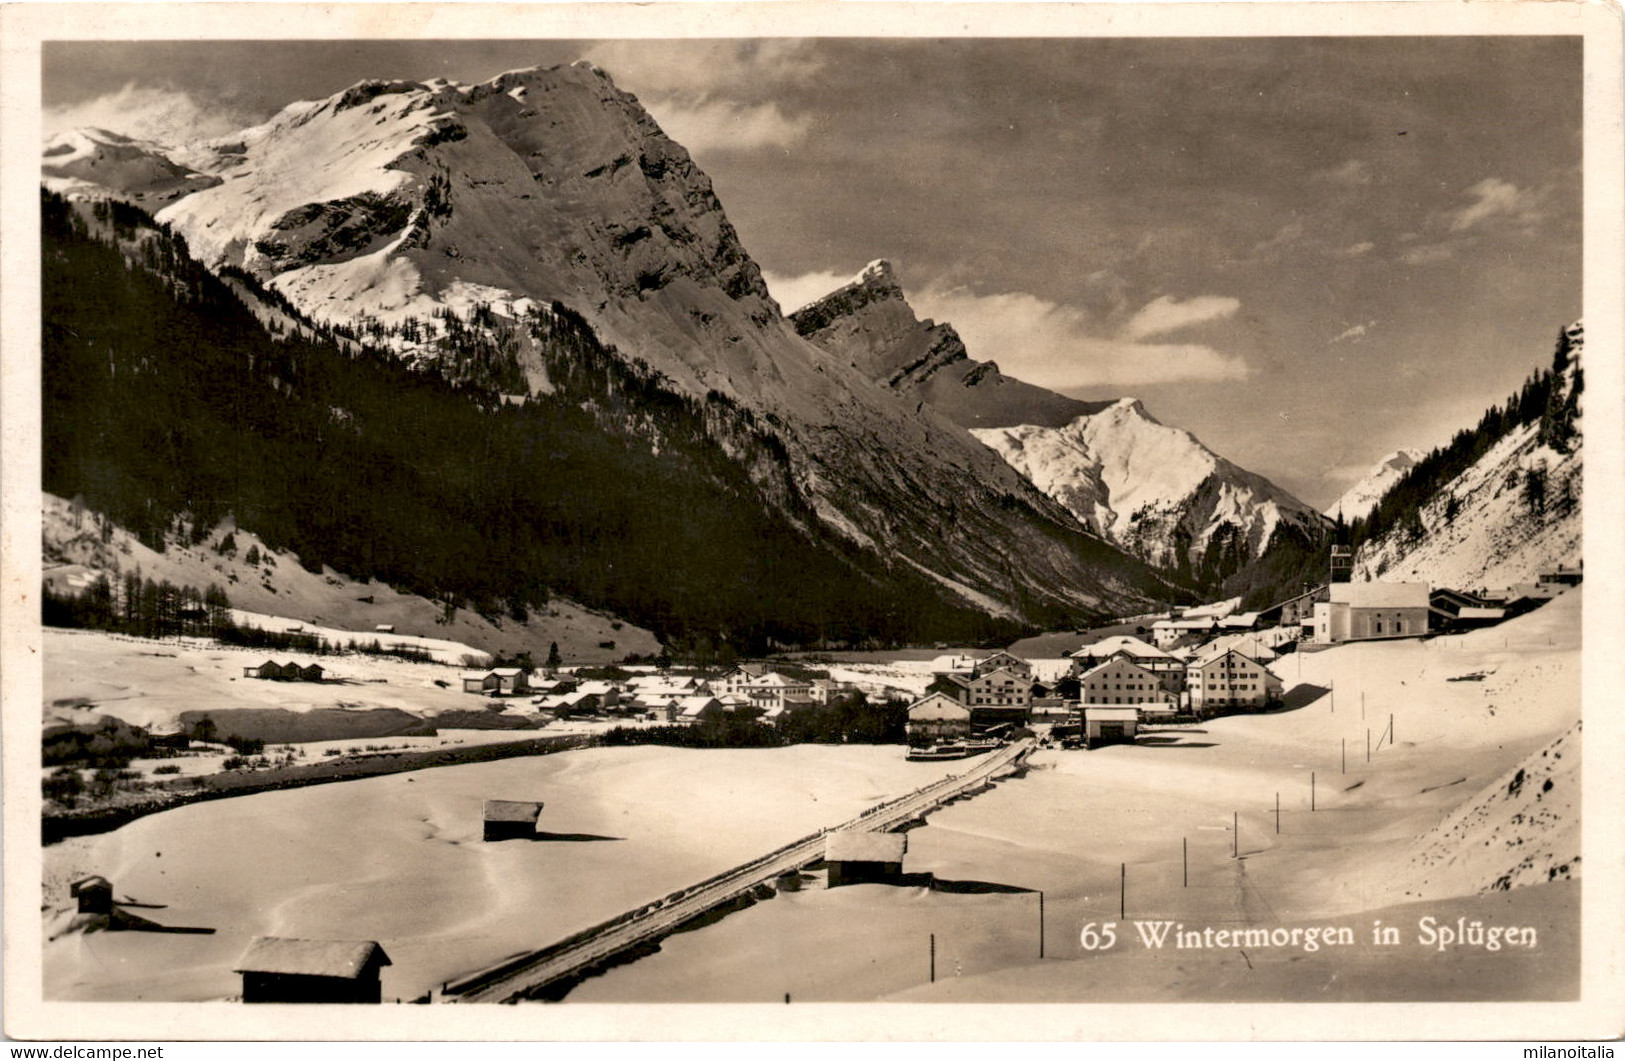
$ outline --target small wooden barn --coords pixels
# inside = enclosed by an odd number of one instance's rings
[[[484,694],[497,692],[500,686],[500,680],[494,671],[488,670],[468,671],[462,673],[461,678],[464,693]]]
[[[907,846],[907,836],[903,833],[868,832],[857,830],[843,830],[828,834],[826,838],[825,861],[828,867],[828,887],[836,887],[852,883],[883,882],[901,877]]]
[[[381,999],[380,968],[392,964],[379,943],[372,941],[312,940],[273,937],[256,937],[232,970],[242,975],[242,1001],[246,1003],[379,1003]]]
[[[77,911],[82,914],[111,914],[113,910],[113,887],[110,881],[100,875],[93,875],[75,881],[70,884],[70,896],[77,901]]]
[[[1137,707],[1085,705],[1083,712],[1086,744],[1091,748],[1100,744],[1122,742],[1132,743],[1136,738],[1139,713]]]
[[[310,664],[298,668],[300,679],[305,681],[320,682],[324,680],[324,668],[317,664]],[[296,667],[291,662],[288,667]]]
[[[257,666],[244,668],[244,676],[249,677],[270,680],[282,680],[285,676],[283,665],[274,661],[269,660]]]
[[[534,839],[543,802],[537,801],[485,800],[484,807],[483,841],[495,841],[513,839]]]

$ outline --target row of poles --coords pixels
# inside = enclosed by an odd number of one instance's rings
[[[1038,955],[1041,960],[1046,956],[1045,909],[1045,893],[1038,890]],[[1119,886],[1119,919],[1126,919],[1126,863],[1120,863]],[[1189,848],[1188,837],[1182,837],[1182,887],[1189,887]],[[1383,740],[1387,741],[1390,747],[1394,746],[1394,714],[1390,713],[1387,727],[1379,736],[1375,749],[1380,750]],[[931,983],[936,980],[936,934],[931,933],[929,939],[929,972]],[[1239,859],[1239,811],[1232,811],[1233,858]],[[1310,812],[1317,812],[1317,771],[1311,771]],[[1280,793],[1276,791],[1274,804],[1275,834],[1281,832],[1281,814]],[[1342,737],[1340,772],[1347,774],[1347,739]],[[1369,726],[1366,731],[1366,762],[1370,763],[1373,750]],[[1331,701],[1330,710],[1335,713],[1335,686],[1329,688]],[[1361,692],[1361,715],[1365,717],[1365,695]]]

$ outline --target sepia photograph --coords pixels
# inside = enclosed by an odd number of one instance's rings
[[[1596,668],[1618,659],[1620,382],[1618,101],[1619,25],[1594,5],[1502,5],[1506,19],[1393,22],[1365,31],[1282,4],[1279,24],[1222,11],[944,6],[943,11],[661,4],[635,29],[601,5],[442,9],[393,29],[373,8],[118,12],[65,33],[35,10],[6,92],[6,576],[7,1034],[283,1038],[292,1012],[358,1039],[489,1017],[505,1038],[707,1036],[733,1013],[758,1013],[726,1037],[870,1037],[881,1014],[903,1038],[1208,1037],[1169,1014],[1216,1010],[1211,1035],[1338,1010],[1342,1038],[1383,1038],[1423,1026],[1357,1020],[1380,1004],[1437,1004],[1435,1025],[1578,1038],[1619,1035],[1619,742],[1618,692]],[[1039,1023],[1018,1028],[997,1014],[1039,1005]]]

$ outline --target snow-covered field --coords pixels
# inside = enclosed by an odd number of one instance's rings
[[[382,972],[385,999],[418,996],[446,980],[536,947],[712,874],[946,775],[959,763],[906,763],[896,746],[798,747],[771,750],[693,751],[654,747],[599,749],[438,769],[201,803],[142,818],[110,834],[68,840],[45,850],[45,902],[66,908],[68,882],[91,872],[109,877],[118,895],[167,906],[143,913],[165,925],[214,927],[214,935],[170,935],[130,932],[65,936],[45,945],[45,998],[82,1000],[204,1000],[230,997],[239,988],[230,966],[255,935],[379,940],[395,964]],[[481,807],[485,798],[543,800],[542,829],[559,836],[548,842],[481,843]],[[46,927],[49,936],[67,922],[60,913]]]
[[[864,885],[780,895],[701,931],[665,940],[659,953],[584,983],[569,997],[582,1001],[764,1001],[910,1000],[1005,1001],[1555,998],[1578,990],[1578,756],[1580,592],[1574,591],[1503,627],[1458,636],[1346,646],[1277,663],[1288,687],[1288,710],[1144,733],[1138,745],[1041,754],[1028,776],[939,811],[910,835],[906,872],[1045,891],[1047,956],[1039,963],[1037,896],[1030,891],[972,892]],[[1361,945],[1350,950],[1153,952],[1127,940],[1108,952],[1082,950],[1082,926],[1114,920],[1121,935],[1136,918],[1218,926],[1352,925]],[[1534,952],[1439,952],[1416,945],[1418,920],[1429,915],[1538,926],[1541,946]],[[1365,946],[1374,917],[1403,928],[1404,945],[1385,950]],[[928,984],[928,936],[936,936],[938,983]],[[1120,918],[1120,873],[1126,875],[1126,921]],[[1392,712],[1396,744],[1379,739]],[[1183,845],[1189,843],[1189,887],[1183,884]],[[1514,799],[1506,791],[1521,768],[1525,775]],[[1492,889],[1510,871],[1512,892]],[[1281,800],[1281,832],[1275,833],[1276,793]],[[1376,750],[1365,762],[1367,730]],[[1483,673],[1483,681],[1448,680]]]
[[[531,711],[527,698],[498,701],[461,692],[458,667],[365,655],[314,655],[222,646],[204,639],[146,640],[101,632],[47,628],[43,630],[45,661],[43,678],[46,721],[57,715],[83,722],[86,709],[66,705],[88,704],[93,712],[114,716],[132,724],[169,728],[183,711],[206,711],[213,717],[235,709],[279,709],[299,714],[322,708],[356,712],[389,707],[427,718],[448,710],[490,710],[500,703],[508,714]],[[243,676],[243,670],[270,659],[321,664],[328,677],[321,683],[266,681]]]

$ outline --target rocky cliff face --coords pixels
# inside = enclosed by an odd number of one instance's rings
[[[888,261],[873,261],[848,284],[790,315],[798,333],[888,388],[929,407],[967,429],[1027,424],[1060,427],[1078,416],[1105,408],[1110,402],[1082,402],[1002,374],[995,363],[972,360],[951,324],[918,319],[907,301]]]
[[[1159,587],[1147,568],[1082,530],[1067,512],[929,406],[900,398],[844,359],[808,342],[780,314],[703,173],[636,102],[594,66],[577,65],[508,73],[482,85],[368,81],[327,99],[292,104],[264,124],[223,139],[175,148],[165,156],[214,182],[179,199],[160,214],[208,265],[248,270],[310,317],[359,331],[415,360],[438,360],[472,328],[517,367],[516,385],[537,394],[554,386],[531,338],[556,303],[575,312],[626,360],[642,363],[672,392],[700,399],[717,394],[782,441],[782,456],[751,469],[762,482],[784,482],[825,527],[897,564],[925,571],[952,593],[994,614],[1022,615],[1118,608]]]

